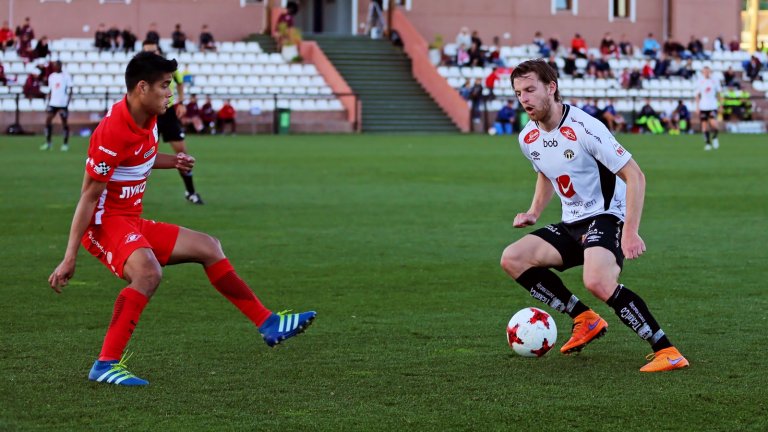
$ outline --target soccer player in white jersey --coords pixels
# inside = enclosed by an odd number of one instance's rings
[[[578,299],[550,269],[563,270],[583,264],[583,284],[592,294],[612,308],[622,322],[651,344],[655,358],[639,370],[646,372],[658,372],[685,367],[690,364],[670,342],[642,299],[637,294],[618,282],[624,259],[637,259],[645,250],[645,245],[638,233],[644,198],[645,182],[644,175],[630,153],[622,147],[604,125],[578,108],[561,103],[556,73],[544,60],[531,60],[519,64],[512,74],[513,87],[522,107],[531,119],[519,135],[519,144],[523,153],[531,162],[538,176],[530,209],[515,216],[513,225],[519,228],[534,225],[556,192],[562,203],[562,222],[545,226],[527,235],[505,248],[501,260],[501,267],[535,298],[574,319],[572,336],[560,350],[564,355],[579,352],[589,343],[604,334],[608,326],[607,322]]]
[[[705,138],[705,150],[719,149],[717,111],[719,107],[719,95],[722,89],[719,81],[711,77],[711,69],[706,65],[702,70],[702,78],[698,80],[695,90],[695,96],[696,114],[699,118],[701,122],[701,128]]]
[[[50,150],[52,146],[51,142],[52,128],[52,121],[58,112],[62,123],[64,138],[61,151],[69,151],[68,143],[70,131],[68,124],[68,105],[71,99],[72,84],[72,77],[67,73],[62,71],[62,63],[58,61],[54,63],[54,72],[49,75],[48,82],[50,90],[48,97],[48,105],[46,109],[45,143],[41,146],[41,150]]]

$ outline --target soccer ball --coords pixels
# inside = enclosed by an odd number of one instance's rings
[[[488,134],[492,136],[496,135],[497,133],[497,131],[495,127],[490,127],[488,130]]]
[[[507,340],[511,348],[518,354],[525,357],[540,357],[547,353],[556,343],[557,335],[556,325],[551,315],[538,308],[529,307],[521,310],[514,314],[510,320],[507,327]]]

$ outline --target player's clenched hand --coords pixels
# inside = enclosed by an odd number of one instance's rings
[[[75,270],[75,262],[70,260],[64,259],[57,267],[49,277],[48,281],[51,287],[55,292],[60,293],[62,292],[62,288],[67,285],[69,280],[73,277]]]
[[[644,242],[640,236],[636,233],[630,233],[625,230],[622,234],[621,247],[622,245],[622,251],[626,259],[634,259],[639,257],[646,249]]]
[[[186,112],[186,108],[183,103],[179,103],[174,106],[175,113],[178,119],[180,119],[184,116]]]
[[[518,213],[514,219],[513,223],[513,227],[518,228],[533,225],[538,221],[536,216],[530,213]]]
[[[191,171],[195,163],[195,158],[191,156],[184,153],[178,153],[176,156],[176,163],[175,167],[180,170],[186,172]]]

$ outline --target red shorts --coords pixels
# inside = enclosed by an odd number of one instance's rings
[[[101,225],[90,225],[81,239],[81,244],[118,277],[123,278],[123,268],[126,261],[137,248],[151,248],[159,263],[163,266],[168,262],[177,240],[180,228],[176,225],[142,219],[137,217],[125,217],[115,216],[103,218]]]

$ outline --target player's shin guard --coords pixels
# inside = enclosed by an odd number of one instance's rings
[[[634,331],[641,338],[649,342],[654,352],[667,348],[672,346],[668,339],[659,325],[650,312],[647,306],[639,296],[620,283],[606,303],[612,308],[623,323]]]
[[[195,193],[195,190],[193,182],[193,175],[192,171],[185,172],[181,171],[179,171],[185,185],[185,187],[187,191],[190,195]]]
[[[98,361],[116,360],[120,359],[127,344],[138,322],[140,316],[149,299],[145,295],[134,289],[127,287],[122,290],[118,296],[114,306],[113,316],[105,337],[101,352]]]
[[[590,309],[568,290],[557,275],[550,270],[539,267],[532,267],[521,274],[515,281],[529,291],[532,297],[550,306],[561,313],[566,313],[573,318]]]
[[[261,326],[270,315],[271,311],[265,308],[253,292],[248,286],[236,273],[228,259],[224,258],[205,269],[207,276],[216,289],[232,303],[257,326]]]

